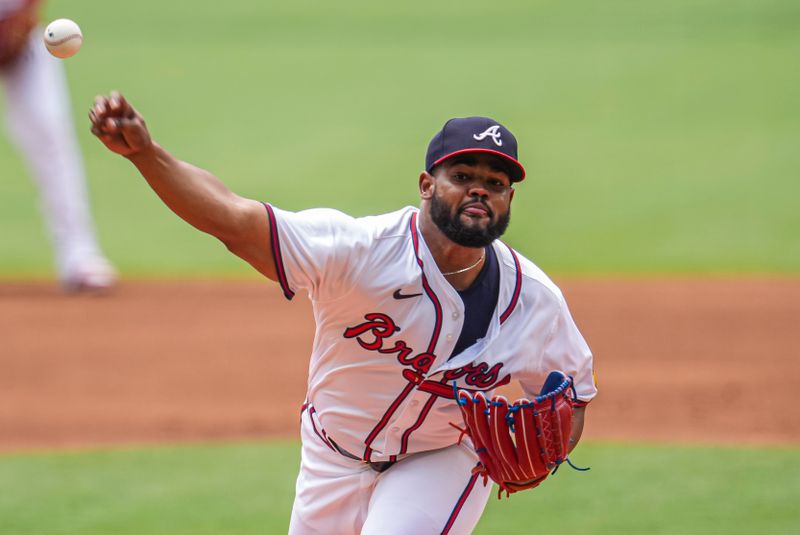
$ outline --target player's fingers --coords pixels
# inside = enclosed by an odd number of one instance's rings
[[[119,120],[114,118],[109,117],[102,121],[100,125],[102,131],[106,133],[117,133],[120,127]]]
[[[119,152],[120,147],[124,147],[124,140],[120,136],[116,135],[112,135],[104,132],[97,127],[92,127],[91,132],[107,147],[115,152]]]
[[[110,108],[113,113],[121,117],[132,119],[139,117],[139,115],[136,111],[119,91],[116,90],[111,92],[109,103]]]
[[[113,90],[110,95],[111,96],[110,100],[112,109],[119,112],[121,116],[130,117],[134,115],[132,106],[128,102],[122,94],[118,90]]]
[[[114,119],[114,123],[117,130],[120,132],[128,133],[135,132],[142,130],[143,126],[140,120],[136,118],[119,117]]]
[[[109,96],[96,96],[93,108],[96,116],[102,120],[108,117],[118,117],[126,115],[129,113],[125,108],[124,102],[123,102],[113,94]]]
[[[89,110],[88,114],[91,124],[101,126],[106,118],[98,114],[94,107]]]
[[[120,93],[115,90],[110,93],[109,103],[109,107],[113,114],[114,113],[122,116],[127,115],[128,109],[127,103]]]
[[[94,100],[94,104],[93,109],[95,113],[98,117],[102,117],[106,113],[107,109],[107,100],[105,96],[101,95],[97,95]]]
[[[109,138],[114,136],[110,133],[100,124],[93,124],[89,130],[96,136],[102,138],[108,137]]]

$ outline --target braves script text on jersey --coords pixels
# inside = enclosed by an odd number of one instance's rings
[[[293,213],[266,205],[272,229],[271,243],[284,293],[290,299],[298,289],[306,289],[312,301],[317,328],[310,364],[304,438],[303,460],[292,521],[295,533],[360,533],[348,526],[358,523],[359,509],[344,515],[333,495],[363,494],[361,514],[366,515],[370,499],[362,475],[374,485],[382,475],[368,468],[364,461],[399,461],[384,476],[411,470],[413,455],[443,449],[443,457],[434,462],[447,464],[447,456],[461,459],[452,465],[464,468],[445,475],[458,482],[450,493],[437,493],[435,498],[425,497],[420,506],[441,517],[439,526],[460,521],[456,506],[479,488],[469,472],[478,459],[456,445],[460,431],[448,424],[461,422],[452,387],[489,392],[513,380],[519,381],[527,396],[536,396],[550,370],[559,369],[574,377],[578,399],[585,404],[597,393],[592,378],[592,356],[571,317],[560,291],[535,265],[498,240],[492,244],[500,265],[500,288],[497,306],[486,336],[451,359],[451,354],[463,325],[463,301],[437,268],[417,226],[418,210],[410,207],[385,215],[355,219],[335,210],[316,209]],[[326,485],[321,455],[359,475],[352,488],[341,488],[344,477],[340,470],[329,470]],[[411,501],[421,486],[435,482],[423,471],[397,494]],[[489,491],[480,489],[478,517]],[[462,532],[470,531],[477,517],[466,520]],[[398,290],[401,296],[418,294],[411,298],[396,299]],[[347,459],[340,451],[363,460]],[[389,533],[382,525],[374,533]]]

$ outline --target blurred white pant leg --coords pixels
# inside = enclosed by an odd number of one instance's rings
[[[289,535],[359,535],[366,516],[372,488],[379,474],[364,463],[350,459],[336,452],[325,441],[320,424],[312,414],[309,408],[302,413],[301,424],[302,450],[300,471],[296,484],[296,493],[291,516]]]
[[[360,535],[439,535],[445,533],[452,535],[466,535],[472,533],[485,507],[492,489],[491,480],[485,487],[482,477],[473,476],[471,472],[478,460],[471,447],[465,443],[434,451],[415,454],[402,460],[380,475],[373,490],[366,521]]]
[[[31,35],[28,48],[20,59],[9,68],[1,71],[6,91],[6,110],[10,135],[21,151],[39,190],[43,214],[54,244],[57,268],[62,281],[66,280],[85,263],[102,258],[91,221],[85,182],[85,173],[72,119],[66,79],[62,65],[46,51],[41,40],[42,29],[36,28]]]

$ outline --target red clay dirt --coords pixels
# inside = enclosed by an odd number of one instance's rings
[[[10,283],[0,284],[0,451],[164,442],[202,441],[296,436],[314,324],[308,300],[300,295],[289,304],[272,283],[248,282],[126,282],[111,296],[64,296],[52,284]],[[600,395],[587,409],[586,439],[753,444],[800,444],[800,418],[793,399],[800,378],[800,280],[664,280],[658,281],[560,280],[575,318],[595,353]]]

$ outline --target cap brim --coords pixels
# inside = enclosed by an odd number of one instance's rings
[[[514,165],[512,167],[518,171],[518,175],[509,177],[512,182],[521,182],[526,177],[526,171],[520,162],[506,154],[496,150],[477,148],[468,148],[452,152],[436,160],[428,171],[437,165],[454,156],[467,153],[486,153],[495,155],[501,157]]]

